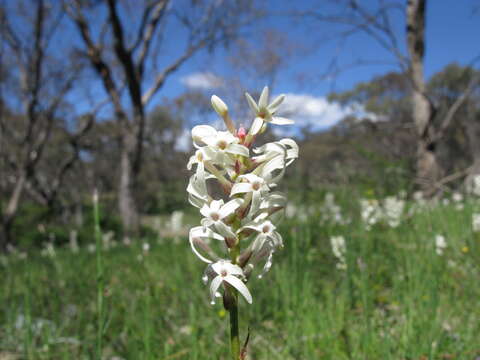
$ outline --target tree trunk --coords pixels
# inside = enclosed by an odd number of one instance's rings
[[[18,210],[18,205],[26,183],[26,173],[22,172],[19,177],[16,183],[13,191],[8,202],[5,210],[2,215],[1,223],[2,227],[0,237],[0,249],[3,251],[7,249],[7,245],[14,243],[11,234],[11,229],[13,222]]]
[[[417,152],[416,175],[416,180],[425,196],[430,197],[434,195],[438,190],[435,186],[436,182],[443,176],[443,172],[438,160],[436,152],[436,143],[429,141],[429,139],[421,138],[418,142]]]
[[[129,237],[137,235],[139,222],[135,196],[134,191],[138,173],[134,169],[132,155],[133,155],[135,146],[133,137],[128,135],[124,137],[123,145],[121,151],[120,174],[120,178],[118,198],[119,204],[118,202],[124,233],[124,237]]]
[[[474,117],[464,122],[465,124],[466,134],[468,139],[468,143],[472,157],[473,163],[471,168],[465,180],[465,185],[467,189],[471,191],[473,188],[475,176],[480,176],[480,117]]]
[[[420,189],[428,195],[432,195],[435,191],[434,185],[439,179],[441,175],[441,168],[438,162],[436,151],[436,140],[434,135],[433,120],[434,115],[432,106],[426,94],[426,86],[425,82],[423,65],[425,49],[425,22],[426,0],[408,0],[407,7],[407,46],[410,60],[409,69],[412,86],[412,95],[411,99],[412,109],[412,114],[417,133],[417,180],[420,185]]]

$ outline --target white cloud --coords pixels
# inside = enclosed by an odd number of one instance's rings
[[[336,124],[346,116],[353,115],[360,118],[365,117],[375,118],[375,116],[366,112],[361,104],[355,104],[348,106],[343,106],[336,102],[330,102],[326,97],[303,94],[287,93],[284,103],[281,107],[281,112],[296,121],[296,125],[301,127],[305,126],[309,126],[314,130],[318,130],[328,128]]]
[[[183,77],[179,81],[188,88],[205,90],[218,88],[222,86],[223,82],[222,78],[221,78],[210,72],[196,72]]]
[[[182,133],[180,135],[176,140],[175,145],[174,147],[175,151],[189,152],[191,149],[191,134],[189,129],[183,129]]]

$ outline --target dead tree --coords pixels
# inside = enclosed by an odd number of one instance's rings
[[[49,49],[56,36],[62,17],[61,8],[53,6],[44,0],[37,0],[34,7],[29,7],[22,3],[17,3],[18,8],[0,7],[0,26],[2,47],[3,51],[1,60],[2,72],[0,128],[0,156],[5,167],[4,171],[8,176],[6,195],[1,211],[0,247],[5,249],[7,244],[15,242],[11,230],[23,196],[27,190],[31,189],[40,162],[48,145],[53,130],[60,120],[59,112],[64,104],[66,96],[70,91],[78,74],[79,68],[54,56]],[[32,9],[27,14],[24,9]]]
[[[189,4],[191,8],[178,6],[174,3],[167,0],[137,1],[131,8],[128,1],[108,0],[99,5],[85,6],[81,0],[65,1],[65,9],[74,23],[83,41],[86,55],[101,81],[113,107],[113,112],[120,129],[121,149],[118,182],[118,206],[126,236],[137,233],[138,227],[138,206],[135,193],[141,168],[146,116],[146,108],[165,83],[168,77],[182,66],[185,62],[202,49],[211,49],[220,44],[224,44],[236,35],[239,28],[250,22],[250,2],[225,1],[220,5],[215,1],[201,1]],[[165,33],[167,21],[177,21],[177,25],[188,33],[186,42],[177,48],[184,47],[180,54],[159,54],[158,50],[161,39],[170,35]],[[98,33],[94,33],[91,24],[93,18],[86,15],[89,10],[99,14],[99,6],[104,6],[107,15],[101,24],[95,23]],[[160,60],[168,64],[159,71],[158,67]],[[121,88],[126,88],[128,102],[122,95]],[[137,23],[133,20],[136,17],[140,19]]]
[[[411,115],[415,128],[417,148],[416,155],[416,181],[422,191],[431,196],[437,191],[436,184],[443,174],[443,170],[438,160],[437,150],[439,142],[443,141],[446,133],[452,124],[458,110],[467,99],[478,79],[472,78],[469,84],[462,93],[446,112],[440,113],[428,92],[424,72],[426,14],[426,8],[427,0],[409,0],[405,3],[397,1],[378,1],[378,6],[373,9],[357,0],[345,0],[338,3],[342,10],[335,14],[326,13],[319,10],[309,10],[295,13],[323,22],[339,25],[341,29],[339,36],[344,40],[357,34],[362,33],[368,36],[390,55],[390,60],[382,61],[378,59],[360,59],[345,67],[350,68],[351,66],[382,63],[390,63],[406,75],[411,85]],[[406,29],[405,33],[399,35],[392,22],[392,17],[405,15]],[[341,71],[335,59],[328,73],[337,73]],[[405,52],[400,45],[403,37],[406,38],[407,47]]]

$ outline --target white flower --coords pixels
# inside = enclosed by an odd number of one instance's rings
[[[206,125],[200,125],[194,127],[192,130],[192,139],[194,140],[194,144],[197,148],[206,145],[218,155],[228,154],[237,155],[248,157],[249,153],[248,148],[240,144],[239,143],[239,139],[231,133],[227,131],[216,131],[213,127]],[[222,157],[216,160],[218,162],[223,163],[226,157]]]
[[[269,188],[264,179],[260,177],[253,174],[247,174],[239,177],[238,182],[234,184],[231,191],[230,196],[233,196],[239,194],[246,193],[248,197],[244,198],[247,203],[251,201],[250,214],[255,214],[259,209],[262,195],[268,193]],[[249,204],[243,204],[246,206]]]
[[[452,196],[452,200],[455,202],[462,202],[463,200],[463,195],[461,193],[457,192],[454,192]]]
[[[472,228],[474,232],[480,232],[480,213],[476,213],[472,214]]]
[[[337,268],[340,269],[344,270],[347,268],[345,255],[346,253],[346,247],[345,240],[343,236],[333,236],[330,240],[332,251],[334,255],[339,261],[337,264]]]
[[[227,260],[220,260],[217,262],[209,265],[204,276],[204,281],[211,279],[210,289],[211,301],[211,305],[215,304],[215,297],[217,297],[219,286],[228,284],[235,288],[246,300],[250,305],[252,302],[252,297],[248,289],[241,279],[245,277],[242,269],[237,265],[232,264]]]
[[[384,206],[385,216],[387,223],[392,227],[398,227],[400,223],[403,212],[405,205],[405,201],[401,199],[397,199],[395,196],[391,196],[384,199]]]
[[[253,162],[258,165],[253,172],[255,174],[265,179],[272,186],[282,178],[286,167],[292,163],[298,156],[298,146],[292,139],[283,139],[279,141],[267,144],[253,151],[259,155],[252,158]]]
[[[260,280],[270,269],[272,265],[273,261],[273,255],[275,251],[275,247],[272,243],[267,241],[263,243],[262,247],[257,247],[255,250],[253,249],[254,243],[250,244],[248,251],[244,253],[248,257],[248,262],[245,266],[244,274],[248,277],[253,270],[256,264],[265,259],[265,263],[262,272],[257,276]]]
[[[468,191],[477,196],[480,196],[480,174],[478,174],[473,177],[473,180],[470,185]]]
[[[440,235],[436,235],[435,240],[435,250],[437,254],[438,255],[442,255],[444,250],[447,246],[447,244],[444,236]]]
[[[236,238],[235,234],[228,225],[227,226],[222,220],[233,214],[240,205],[242,203],[242,199],[233,199],[225,204],[224,204],[223,200],[213,200],[209,205],[205,204],[203,206],[200,210],[200,213],[205,217],[201,220],[201,224],[205,227],[209,227],[214,226],[217,231],[222,235],[229,238]]]
[[[190,178],[187,188],[189,202],[195,207],[200,208],[211,199],[207,191],[206,182],[205,183],[206,177],[201,174],[193,174]]]
[[[254,230],[257,234],[253,243],[251,251],[255,251],[254,252],[263,247],[263,245],[266,241],[270,242],[273,248],[283,247],[283,240],[280,234],[276,231],[276,227],[268,220],[261,223],[255,223],[253,222],[246,225],[239,229],[239,233],[246,229]]]
[[[258,134],[262,127],[264,122],[280,125],[287,125],[295,123],[292,120],[281,117],[275,116],[276,110],[277,112],[279,106],[283,101],[285,97],[283,94],[274,99],[269,105],[268,103],[269,91],[267,85],[263,90],[261,94],[259,99],[258,104],[256,103],[249,93],[245,93],[246,98],[250,107],[256,116],[252,125],[249,131],[249,135],[253,136]]]

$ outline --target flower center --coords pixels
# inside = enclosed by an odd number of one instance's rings
[[[264,225],[262,231],[264,233],[269,233],[270,231],[270,226],[268,225]]]
[[[204,161],[203,160],[203,154],[200,152],[198,152],[197,155],[197,160],[200,162]]]
[[[222,269],[220,273],[220,274],[222,277],[226,277],[228,274],[226,270],[224,269]]]
[[[259,190],[261,186],[260,182],[256,181],[257,182],[253,182],[252,186],[253,190],[257,191],[258,190]]]
[[[220,150],[225,150],[228,144],[227,143],[225,140],[220,140],[217,144],[218,148],[222,149]]]
[[[214,212],[213,214],[212,212],[210,216],[213,221],[218,221],[220,219],[220,215],[219,214]]]

